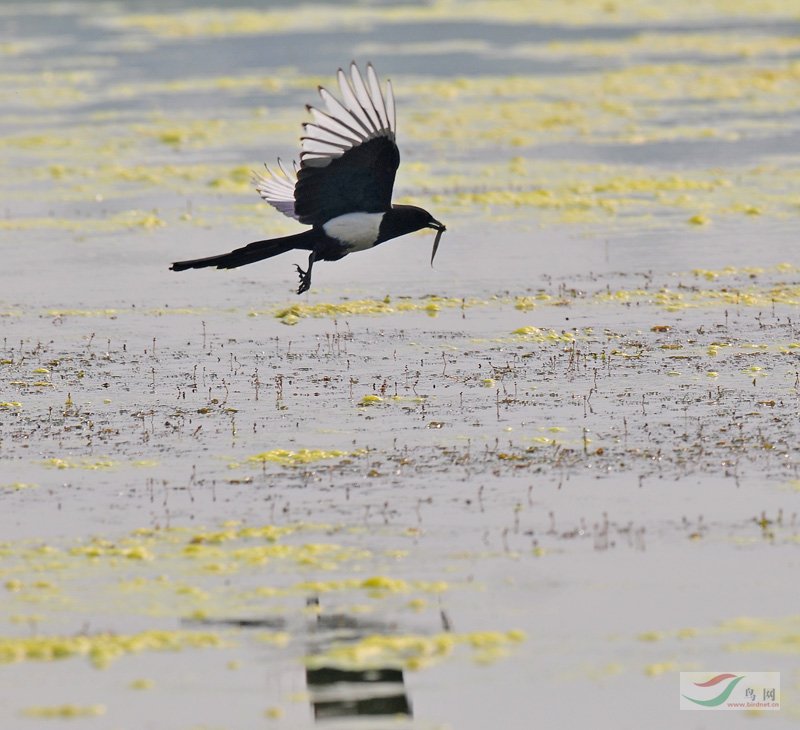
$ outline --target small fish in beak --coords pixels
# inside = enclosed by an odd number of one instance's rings
[[[437,233],[433,245],[431,259],[431,266],[433,266],[433,262],[437,252],[442,235],[446,230],[446,226],[438,221],[434,221],[428,226],[437,231]]]

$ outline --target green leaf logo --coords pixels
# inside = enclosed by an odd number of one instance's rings
[[[729,683],[721,693],[715,697],[710,699],[704,700],[695,699],[686,695],[681,695],[686,699],[698,705],[709,707],[717,707],[726,701],[736,686],[746,675],[739,676],[728,674],[724,675],[719,675],[703,683],[694,683],[698,686],[713,686],[727,679],[730,679]]]

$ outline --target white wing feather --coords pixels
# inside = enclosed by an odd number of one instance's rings
[[[295,201],[294,196],[294,188],[297,181],[296,173],[298,169],[297,164],[293,162],[293,171],[289,172],[285,169],[279,157],[278,164],[279,171],[274,171],[265,164],[267,176],[253,172],[253,182],[256,189],[262,198],[285,215],[297,219],[294,210]]]
[[[337,74],[342,101],[322,87],[318,89],[327,111],[307,106],[315,122],[303,124],[305,135],[301,138],[300,166],[323,167],[349,150],[377,137],[384,137],[395,141],[395,101],[391,82],[387,80],[385,97],[382,92],[378,76],[371,64],[367,64],[367,82],[363,78],[355,62],[350,65],[350,77],[340,68]],[[297,180],[298,165],[293,163],[293,172],[286,171],[279,158],[277,173],[265,165],[267,177],[254,172],[253,183],[263,199],[287,216],[297,218],[294,211],[294,190]]]
[[[387,82],[385,98],[382,92],[377,74],[371,64],[367,64],[367,83],[363,77],[354,61],[350,67],[350,75],[339,69],[337,77],[341,94],[341,101],[321,86],[318,90],[327,110],[322,111],[313,107],[308,108],[314,118],[314,125],[306,125],[307,135],[301,139],[301,167],[306,166],[322,167],[354,147],[378,137],[384,137],[395,141],[395,107],[391,83]]]
[[[375,108],[380,118],[380,124],[381,128],[392,128],[389,123],[386,111],[384,98],[382,93],[377,75],[371,64],[367,64],[367,79],[369,87],[369,95],[375,102]]]

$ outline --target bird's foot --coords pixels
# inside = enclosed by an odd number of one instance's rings
[[[311,283],[310,271],[303,270],[300,266],[295,264],[300,280],[300,285],[297,291],[298,296],[299,295],[309,290]]]

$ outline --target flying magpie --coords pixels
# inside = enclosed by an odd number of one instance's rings
[[[420,207],[391,204],[391,195],[400,158],[395,139],[395,103],[391,82],[387,80],[385,96],[372,64],[366,66],[366,82],[354,61],[350,67],[350,77],[340,68],[337,75],[341,96],[341,101],[323,87],[318,90],[327,111],[307,106],[314,121],[303,125],[304,135],[301,139],[300,166],[294,163],[288,171],[279,158],[276,171],[266,166],[267,176],[254,175],[254,185],[263,199],[284,214],[313,227],[298,234],[254,242],[225,254],[175,263],[170,268],[174,271],[209,267],[231,269],[297,249],[310,251],[307,270],[295,265],[301,281],[297,293],[301,294],[310,288],[314,261],[336,261],[353,252],[368,249],[393,238],[425,228],[437,230],[430,259],[432,265],[445,226]]]

